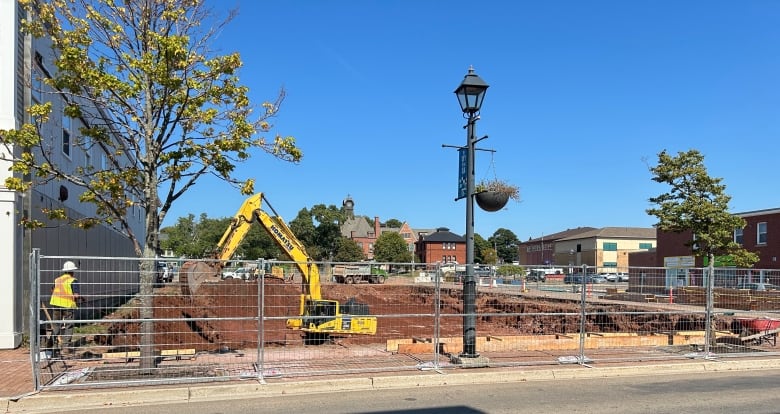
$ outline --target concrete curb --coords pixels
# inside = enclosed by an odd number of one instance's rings
[[[716,360],[632,366],[593,367],[589,368],[577,366],[548,368],[531,367],[527,370],[513,368],[506,370],[466,370],[450,371],[443,374],[431,371],[422,374],[284,382],[264,384],[251,380],[245,382],[215,383],[180,386],[129,388],[73,392],[59,391],[35,394],[14,401],[7,398],[0,399],[0,405],[6,413],[41,413],[55,411],[65,411],[116,406],[137,406],[170,403],[183,403],[197,401],[238,399],[333,392],[334,390],[345,391],[373,390],[458,385],[540,381],[655,375],[670,375],[683,373],[764,370],[780,368],[780,359],[744,360]]]

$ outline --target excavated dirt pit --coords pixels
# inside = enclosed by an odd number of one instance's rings
[[[256,347],[258,342],[257,323],[250,319],[258,316],[258,284],[235,280],[226,280],[202,285],[195,299],[182,296],[176,283],[156,290],[154,300],[154,319],[165,319],[154,323],[155,343],[160,349],[189,348],[198,351],[218,352]],[[378,317],[378,334],[369,336],[348,336],[337,338],[340,344],[384,344],[387,340],[405,338],[430,338],[434,335],[435,289],[431,286],[391,283],[384,284],[337,285],[327,284],[322,286],[322,298],[339,300],[342,304],[352,298],[369,306],[370,312]],[[497,289],[483,289],[477,293],[476,303],[479,314],[476,319],[477,331],[480,336],[563,334],[577,333],[580,329],[580,300],[541,298],[504,293]],[[589,303],[585,328],[586,332],[623,333],[648,333],[704,330],[705,324],[703,316],[658,312],[648,312],[648,308],[637,305],[608,303]],[[298,314],[300,286],[267,278],[264,290],[265,317],[270,319],[264,324],[263,341],[267,346],[294,346],[302,343],[301,333],[285,328],[285,319]],[[120,319],[110,324],[108,334],[95,337],[97,344],[115,350],[137,349],[140,327],[138,323],[120,321],[139,317],[138,308],[126,307],[107,318]],[[439,336],[444,337],[462,336],[462,292],[459,286],[453,285],[441,290]],[[729,331],[731,320],[718,319],[716,329]]]

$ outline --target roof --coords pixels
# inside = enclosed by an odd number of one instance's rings
[[[374,232],[374,228],[362,217],[355,218],[348,218],[340,228],[342,236],[349,238],[354,237],[368,237],[368,234]]]
[[[605,228],[595,229],[560,239],[557,240],[571,240],[589,238],[616,238],[639,239],[656,239],[656,228],[622,227],[603,227]]]
[[[574,229],[568,229],[564,231],[543,236],[538,238],[532,239],[521,243],[530,243],[544,241],[551,241],[558,240],[564,238],[572,238],[573,236],[581,234],[587,232],[593,231],[598,229],[591,227],[579,227]]]
[[[460,236],[455,234],[451,232],[446,228],[438,228],[435,232],[423,237],[422,240],[424,242],[454,242],[465,243],[465,237]]]
[[[741,217],[763,216],[768,215],[776,214],[780,213],[780,208],[770,208],[772,209],[767,209],[751,211],[736,213],[734,215]]]

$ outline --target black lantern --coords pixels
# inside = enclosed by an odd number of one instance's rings
[[[473,67],[470,67],[466,76],[455,92],[458,98],[461,108],[464,113],[471,114],[478,112],[480,110],[487,88],[490,86],[476,74]]]

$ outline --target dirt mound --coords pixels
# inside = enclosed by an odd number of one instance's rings
[[[301,286],[268,278],[260,296],[257,284],[236,280],[227,280],[201,285],[196,299],[182,296],[176,285],[156,290],[154,300],[154,327],[156,348],[163,349],[184,347],[204,351],[256,347],[259,340],[269,345],[277,344],[286,345],[301,343],[300,333],[286,328],[285,320],[299,314]],[[433,286],[404,285],[392,284],[322,285],[323,298],[338,300],[343,303],[352,298],[369,306],[370,312],[379,318],[377,335],[338,338],[343,343],[384,343],[389,339],[417,337],[429,338],[433,336],[436,295]],[[479,292],[477,296],[477,332],[481,335],[563,334],[580,332],[579,301],[531,298],[494,292]],[[585,330],[589,332],[653,332],[704,329],[704,318],[699,316],[652,313],[633,314],[647,309],[618,304],[589,304]],[[459,287],[441,289],[439,311],[440,318],[439,335],[446,336],[462,336],[462,292]],[[109,327],[109,335],[103,337],[103,344],[116,348],[137,348],[139,340],[139,323],[117,321]],[[138,308],[110,316],[119,319],[138,319]],[[259,331],[255,318],[266,317],[264,329]]]

